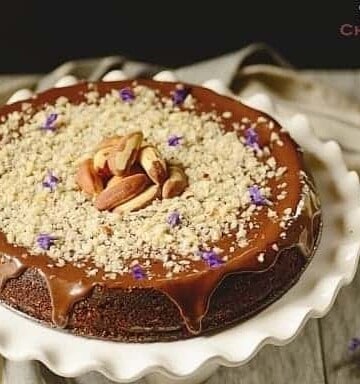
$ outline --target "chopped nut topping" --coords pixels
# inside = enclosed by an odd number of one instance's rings
[[[232,117],[232,113],[228,111],[224,111],[226,112],[223,112],[222,116],[224,117],[222,118],[228,119]]]
[[[89,276],[96,275],[101,268],[105,271],[105,279],[114,279],[119,274],[132,273],[135,278],[152,278],[151,267],[153,260],[162,263],[169,278],[188,269],[195,270],[193,263],[204,261],[211,267],[219,266],[229,258],[212,245],[225,236],[231,238],[230,254],[249,245],[248,231],[259,231],[257,215],[265,208],[265,216],[275,220],[277,212],[262,203],[278,204],[277,200],[285,199],[287,193],[281,177],[286,173],[286,167],[279,167],[270,155],[271,147],[258,153],[238,139],[238,135],[257,123],[244,116],[234,127],[237,132],[223,132],[221,116],[228,119],[226,111],[222,116],[215,113],[196,113],[193,108],[197,100],[189,94],[190,90],[180,87],[168,98],[147,87],[135,85],[130,89],[114,90],[102,97],[92,88],[86,96],[86,102],[75,105],[70,103],[63,97],[32,115],[27,112],[14,112],[0,122],[0,190],[0,228],[6,235],[9,242],[28,247],[33,254],[45,253],[54,260],[54,265],[63,267],[68,261],[80,267],[90,261],[94,266],[86,271]],[[151,180],[166,198],[147,199],[147,207],[137,202],[138,211],[131,211],[127,198],[120,199],[107,191],[106,187],[110,180],[114,189],[123,176],[123,170],[132,172],[132,159],[114,158],[111,165],[117,172],[116,179],[112,178],[104,160],[99,153],[94,164],[94,156],[100,149],[99,144],[107,138],[116,137],[116,144],[121,138],[138,131],[143,135],[144,144],[154,146],[170,169],[151,173]],[[280,194],[272,196],[268,183],[272,178],[282,184]],[[121,215],[105,210],[113,208],[121,204]],[[181,212],[181,226],[177,217],[168,217],[173,212]],[[259,117],[258,122],[273,126],[273,122]],[[77,175],[79,164],[87,164],[82,173]],[[145,169],[136,172],[126,176],[145,175]],[[150,160],[144,159],[142,165],[150,170]],[[77,181],[88,191],[86,196],[79,188]],[[144,198],[150,193],[146,185],[142,191]],[[44,178],[49,169],[55,178]],[[99,212],[94,202],[104,210]],[[102,173],[99,180],[96,172]],[[279,143],[278,135],[273,139]]]
[[[278,251],[279,249],[278,245],[275,243],[272,245],[272,248],[274,251]]]

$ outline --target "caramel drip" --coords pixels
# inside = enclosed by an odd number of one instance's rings
[[[79,269],[69,263],[60,268],[56,267],[51,259],[45,255],[34,256],[29,254],[26,249],[9,244],[4,234],[0,233],[0,253],[6,255],[5,263],[0,265],[0,292],[11,278],[18,278],[28,267],[37,270],[46,282],[52,303],[52,319],[55,325],[65,328],[68,323],[70,313],[75,303],[87,298],[95,286],[103,286],[108,289],[117,288],[152,288],[163,292],[177,306],[186,326],[190,332],[196,334],[201,332],[201,323],[207,311],[213,293],[226,276],[245,272],[261,273],[268,270],[277,260],[281,252],[292,247],[298,247],[306,257],[310,257],[313,252],[319,238],[320,205],[311,179],[304,177],[310,192],[302,196],[304,204],[288,231],[285,239],[279,238],[279,225],[268,223],[264,217],[264,229],[254,243],[246,249],[237,249],[228,262],[217,269],[209,269],[203,265],[198,266],[199,272],[180,275],[172,279],[161,278],[152,280],[134,281],[131,275],[120,276],[115,280],[104,280],[104,272],[100,271],[96,276],[87,276],[84,269]],[[298,171],[304,169],[302,157],[296,150],[296,146],[289,137],[281,133],[284,143],[283,147],[274,146],[273,155],[282,166],[288,166],[292,171],[285,176],[289,189],[289,196],[278,204],[279,213],[288,207],[298,207],[301,190]],[[240,104],[232,99],[217,95],[211,91],[197,87],[192,87],[193,96],[200,101],[197,109],[201,112],[209,112],[216,108],[222,111],[232,111],[232,118],[225,121],[225,130],[232,130],[231,124],[246,116],[255,121],[263,114]],[[53,89],[40,95],[30,102],[36,107],[55,102],[65,91],[60,89]],[[66,90],[66,96],[73,104],[84,100],[84,94],[88,89],[86,84],[79,84]],[[138,83],[160,90],[162,94],[169,95],[175,84],[156,82],[149,80],[139,80]],[[101,95],[115,88],[119,89],[131,85],[131,80],[117,83],[100,83],[95,86]],[[19,109],[20,103],[4,107],[0,112],[0,117]],[[227,250],[230,245],[230,240],[226,238],[213,245]],[[264,131],[260,134],[261,144],[269,143],[269,132]],[[259,252],[265,252],[265,260],[260,264],[257,259]],[[271,245],[277,243],[279,250],[275,252]],[[280,127],[277,123],[273,131],[280,132]]]
[[[52,307],[52,322],[61,328],[65,328],[67,326],[69,318],[69,314],[75,303],[87,297],[93,288],[92,284],[87,284],[80,280],[78,281],[71,281],[59,278],[54,275],[47,276],[46,274],[42,273],[42,274],[47,284],[51,299]]]
[[[202,274],[196,275],[190,280],[185,281],[180,279],[171,284],[164,285],[159,289],[164,293],[173,301],[178,308],[186,326],[189,331],[194,334],[198,334],[201,333],[202,327],[202,320],[207,313],[210,302],[211,296],[225,276],[236,271],[236,267],[224,267],[207,271]],[[247,251],[249,254],[257,251],[255,249],[251,249]]]
[[[195,278],[190,282],[180,280],[174,284],[162,287],[160,290],[168,296],[175,304],[177,306],[187,328],[192,334],[200,334],[202,327],[202,320],[206,313],[208,308],[210,296],[209,293],[209,287],[212,291],[214,286],[216,288],[218,281],[218,277],[215,271],[211,271],[210,275],[206,277],[206,282],[199,276]]]
[[[2,264],[0,264],[0,290],[2,290],[9,279],[16,278],[20,276],[26,269],[26,266],[25,266],[21,263],[19,259],[15,258],[12,258],[12,259]]]

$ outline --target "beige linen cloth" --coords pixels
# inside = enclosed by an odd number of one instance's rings
[[[264,44],[254,44],[234,53],[179,69],[174,71],[180,81],[198,84],[213,78],[221,79],[235,94],[245,97],[264,92],[270,95],[276,106],[278,113],[285,116],[300,113],[306,114],[310,120],[315,132],[322,139],[334,139],[339,142],[344,152],[349,168],[360,171],[360,105],[358,100],[352,99],[319,82],[315,82],[304,73],[295,71],[288,62]],[[81,79],[98,80],[108,71],[114,69],[122,69],[128,77],[150,77],[163,68],[128,60],[117,56],[100,59],[91,59],[66,63],[46,76],[0,76],[0,104],[5,103],[12,93],[21,88],[31,88],[37,92],[51,87],[63,76],[71,74]],[[0,384],[110,384],[111,382],[98,374],[90,373],[79,378],[67,379],[56,376],[41,364],[36,362],[10,362],[0,357]]]

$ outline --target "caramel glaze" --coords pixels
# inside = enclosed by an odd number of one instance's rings
[[[217,269],[210,269],[201,262],[194,262],[193,266],[200,272],[183,272],[170,279],[165,278],[160,266],[154,263],[153,269],[159,273],[153,280],[134,280],[131,275],[121,276],[114,280],[104,280],[104,273],[100,271],[96,276],[90,277],[86,275],[84,269],[67,264],[63,267],[56,267],[51,259],[45,255],[32,255],[24,248],[9,244],[4,234],[0,234],[0,252],[7,261],[0,265],[0,289],[4,287],[7,280],[18,277],[28,268],[34,268],[40,272],[47,284],[52,302],[52,321],[56,326],[65,328],[73,305],[87,297],[95,286],[103,286],[109,289],[120,288],[131,290],[136,287],[143,288],[154,288],[166,294],[179,310],[186,326],[191,333],[196,334],[201,333],[201,321],[207,312],[212,294],[224,278],[230,274],[245,272],[261,273],[269,269],[276,261],[282,250],[298,246],[306,258],[311,258],[319,237],[315,228],[320,217],[320,206],[313,183],[307,174],[301,178],[300,173],[305,172],[301,151],[294,141],[274,122],[275,128],[271,131],[262,123],[258,124],[258,131],[261,145],[267,145],[270,140],[270,132],[278,133],[284,146],[273,145],[272,153],[279,166],[285,166],[289,168],[280,181],[287,182],[287,197],[277,203],[276,209],[278,213],[289,207],[297,213],[292,223],[286,231],[286,238],[282,239],[279,234],[284,230],[269,220],[264,212],[258,213],[261,230],[254,230],[249,233],[250,243],[246,248],[239,248],[229,255],[229,261]],[[232,123],[241,121],[241,117],[247,117],[254,123],[260,115],[272,120],[263,113],[248,107],[230,98],[222,96],[203,88],[189,85],[193,95],[198,101],[196,108],[199,112],[209,112],[215,110],[219,112],[230,111],[233,117],[224,120],[224,130],[232,130]],[[71,87],[49,90],[28,101],[36,110],[47,104],[53,104],[59,96],[65,96],[74,104],[84,101],[84,95],[89,89],[89,84],[83,83]],[[168,96],[175,90],[175,83],[157,82],[150,80],[137,80],[137,83],[160,91],[161,95]],[[133,85],[133,80],[120,82],[91,84],[91,88],[98,91],[102,95],[113,89],[119,89]],[[17,103],[1,108],[0,117],[5,116],[12,112],[21,110],[22,103]],[[225,237],[212,245],[223,248],[226,255],[232,238]],[[260,263],[257,258],[260,252],[265,252],[264,262]],[[304,203],[300,213],[296,210],[301,199]],[[303,185],[308,184],[309,192],[303,193]],[[272,246],[275,242],[279,248],[276,252]],[[273,189],[277,186],[269,184]]]

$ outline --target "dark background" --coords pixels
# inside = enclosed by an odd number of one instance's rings
[[[270,44],[296,66],[301,68],[360,68],[360,36],[348,38],[341,36],[339,30],[341,24],[348,23],[360,26],[359,0],[346,0],[301,2],[289,1],[286,6],[270,1],[252,0],[232,2],[223,1],[193,2],[189,4],[178,0],[168,1],[161,5],[157,2],[139,1],[60,1],[2,0],[0,8],[0,73],[30,72],[44,72],[69,59],[119,54],[135,59],[147,61],[166,66],[179,66],[238,49],[249,43],[260,41]]]

